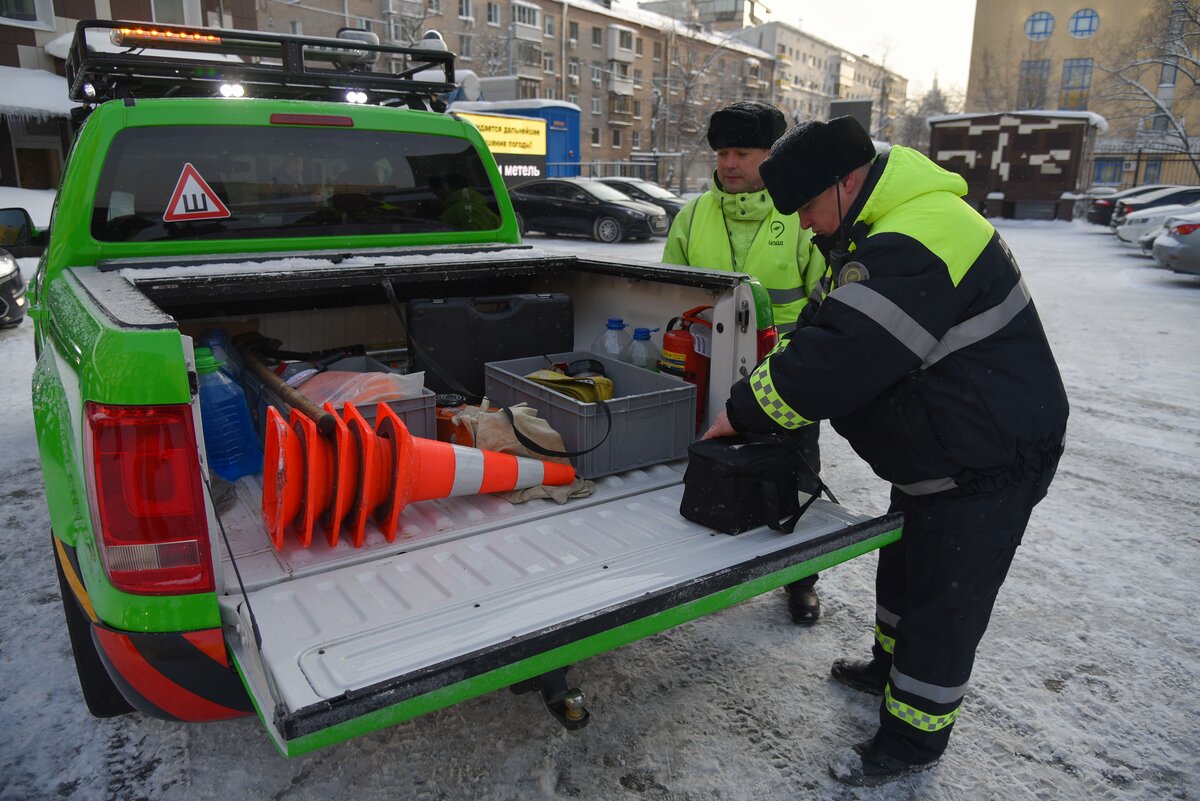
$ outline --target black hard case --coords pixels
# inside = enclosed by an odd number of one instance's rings
[[[438,393],[464,391],[477,399],[484,394],[484,363],[574,350],[573,308],[570,298],[564,294],[550,293],[410,300],[407,305],[407,322],[410,341],[409,353],[414,370],[425,370],[425,385]]]

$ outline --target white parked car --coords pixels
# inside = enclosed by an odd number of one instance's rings
[[[1174,204],[1152,207],[1143,211],[1130,213],[1116,229],[1116,234],[1119,239],[1130,244],[1138,244],[1141,237],[1151,229],[1160,227],[1169,217],[1186,215],[1196,211],[1200,211],[1200,199],[1187,204]]]

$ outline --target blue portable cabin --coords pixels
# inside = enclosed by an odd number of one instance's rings
[[[451,110],[469,112],[491,113],[540,118],[546,121],[547,134],[546,151],[547,177],[572,177],[580,175],[580,107],[573,103],[558,100],[538,99],[519,100],[475,101],[459,101],[451,103]]]

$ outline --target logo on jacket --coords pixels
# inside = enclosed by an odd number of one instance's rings
[[[769,231],[770,234],[769,245],[783,245],[782,237],[785,231],[785,224],[781,221],[776,220],[771,223]]]
[[[837,284],[841,286],[866,280],[870,277],[868,270],[861,262],[855,261],[851,261],[844,265],[838,275]]]

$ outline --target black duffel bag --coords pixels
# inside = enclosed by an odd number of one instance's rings
[[[791,533],[801,516],[823,490],[829,491],[801,456],[800,443],[795,439],[741,434],[694,442],[689,448],[689,461],[684,480],[684,491],[680,511],[683,517],[727,534],[736,534],[764,525],[778,532]],[[810,496],[802,505],[799,499],[801,492]]]

